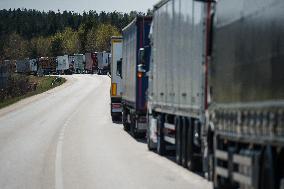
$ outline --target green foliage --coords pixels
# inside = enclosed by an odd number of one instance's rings
[[[6,40],[4,42],[3,48],[3,52],[5,56],[6,59],[23,59],[29,57],[28,42],[22,38],[19,34],[15,33],[12,33],[12,34],[8,36]]]
[[[97,27],[94,27],[90,30],[89,31],[86,36],[85,43],[85,48],[86,52],[95,52],[97,50],[96,45],[96,37]]]
[[[64,54],[70,54],[79,53],[80,49],[80,44],[78,32],[73,31],[71,28],[66,28],[61,34],[63,42],[62,40],[63,55]]]
[[[80,14],[69,11],[57,12],[52,11],[46,12],[41,12],[36,10],[18,9],[10,10],[0,10],[0,61],[4,59],[21,59],[29,57],[32,58],[46,56],[56,56],[65,54],[82,53],[88,52],[109,50],[109,40],[112,35],[119,35],[123,28],[129,24],[138,14],[142,15],[144,14],[133,11],[128,14],[116,12],[101,12],[91,11]],[[147,14],[151,14],[149,10]]]
[[[51,42],[51,54],[54,56],[62,55],[63,53],[63,37],[61,33],[57,33],[52,37]]]
[[[13,74],[10,80],[9,88],[5,91],[0,90],[0,109],[17,102],[25,98],[42,93],[46,91],[61,85],[66,82],[66,79],[52,76],[43,77],[31,76]]]
[[[96,31],[95,38],[95,48],[99,51],[109,51],[110,49],[110,40],[111,36],[119,36],[120,34],[120,33],[117,28],[116,28],[109,24],[101,24]]]
[[[34,38],[30,41],[31,55],[33,58],[40,57],[46,57],[51,55],[51,45],[52,39],[49,37],[44,38],[44,37],[40,36],[42,37],[38,37]]]

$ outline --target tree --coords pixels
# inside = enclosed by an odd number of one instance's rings
[[[25,40],[18,34],[14,32],[10,35],[8,37],[4,43],[3,50],[5,59],[11,59],[9,60],[16,59],[21,59],[28,58],[30,54],[29,55],[28,46],[28,42]]]
[[[51,37],[47,37],[45,38],[41,36],[42,37],[37,37],[32,39],[30,43],[31,49],[31,56],[34,58],[38,57],[42,57],[51,56]]]
[[[109,51],[110,49],[110,44],[109,46],[110,40],[110,38],[113,36],[119,36],[121,35],[117,28],[109,24],[100,24],[98,28],[95,33],[95,49],[98,51]]]
[[[98,51],[109,50],[109,45],[110,37],[114,35],[121,35],[118,33],[133,20],[138,15],[143,15],[143,13],[132,11],[130,14],[117,12],[101,12],[91,11],[80,14],[69,11],[57,12],[52,11],[44,12],[33,10],[22,9],[6,10],[0,10],[0,59],[13,59],[32,58],[44,56],[56,56],[65,54],[82,53],[94,51]]]
[[[62,49],[64,54],[70,54],[79,53],[80,49],[80,45],[78,32],[73,31],[71,28],[67,28],[61,33],[62,39]]]
[[[63,54],[63,38],[61,33],[57,33],[52,37],[51,42],[51,52],[53,56],[58,56]]]
[[[93,27],[87,34],[86,38],[85,47],[85,51],[88,52],[95,52],[97,50],[96,47],[96,34],[97,30],[96,27]]]

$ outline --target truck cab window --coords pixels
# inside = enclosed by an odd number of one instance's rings
[[[122,60],[121,58],[118,62],[117,60],[117,70],[116,74],[122,78]]]

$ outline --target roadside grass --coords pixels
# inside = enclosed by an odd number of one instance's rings
[[[66,82],[66,79],[64,78],[53,76],[35,77],[37,76],[28,76],[29,78],[30,83],[36,83],[37,85],[36,90],[35,90],[24,95],[7,99],[6,99],[2,101],[0,99],[0,109],[1,109],[17,102],[23,99],[39,94],[47,91],[61,85]]]

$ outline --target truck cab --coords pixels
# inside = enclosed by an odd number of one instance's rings
[[[122,118],[122,106],[121,102],[122,88],[122,46],[123,38],[119,36],[115,36],[111,38],[111,63],[110,67],[111,71],[111,87],[110,92],[111,102],[110,106],[112,119],[115,122],[120,122]]]

